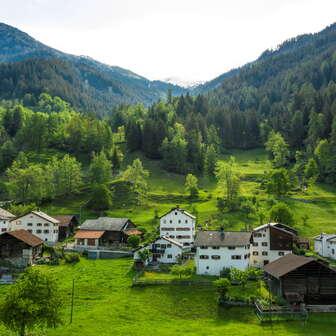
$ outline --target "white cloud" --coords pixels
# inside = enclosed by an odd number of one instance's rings
[[[327,25],[333,23],[336,4],[333,0],[202,0],[51,0],[0,0],[0,21],[16,26],[36,38],[49,45],[66,52],[88,55],[106,63],[123,67],[153,79],[176,76],[187,79],[210,79],[232,68],[243,64],[254,59],[268,47],[273,47],[286,39],[303,33],[314,32],[322,29]]]

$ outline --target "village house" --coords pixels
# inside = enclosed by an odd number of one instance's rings
[[[298,304],[302,303],[311,304],[336,304],[336,271],[330,268],[327,263],[315,258],[295,255],[296,254],[289,254],[265,266],[264,270],[270,279],[270,286],[271,290],[275,295],[283,297],[289,302],[293,304]]]
[[[179,242],[185,246],[189,246],[193,245],[194,241],[196,221],[196,217],[192,215],[178,206],[176,206],[167,213],[160,217],[160,236],[168,236],[178,242]]]
[[[137,249],[134,254],[134,261],[136,266],[142,266],[148,263],[153,263],[174,264],[179,262],[179,258],[181,258],[184,252],[189,251],[191,247],[187,247],[180,243],[166,236],[161,236],[151,243]],[[144,250],[147,249],[151,252],[149,260],[144,262],[140,257],[139,252]]]
[[[251,250],[251,266],[260,268],[292,252],[294,243],[296,239],[298,231],[286,225],[278,223],[268,223],[255,228],[253,231],[253,244]]]
[[[310,242],[308,238],[298,237],[297,238],[295,242],[296,246],[300,249],[309,250],[310,248]]]
[[[0,208],[0,234],[9,230],[9,226],[10,220],[11,220],[16,217],[16,216],[12,214],[4,209]]]
[[[76,216],[74,215],[53,215],[52,217],[59,221],[59,231],[58,240],[61,241],[73,235],[75,229],[78,225],[79,224]]]
[[[330,258],[334,260],[336,260],[336,234],[330,234],[322,233],[315,237],[314,238],[314,248],[315,252],[324,257]]]
[[[219,231],[199,231],[196,237],[194,246],[196,247],[195,263],[196,265],[196,273],[200,275],[212,275],[219,276],[221,272],[224,268],[237,269],[244,271],[248,269],[250,257],[250,249],[252,241],[252,232],[236,231],[227,231],[221,230]]]
[[[8,261],[14,265],[20,267],[26,267],[32,265],[36,259],[42,256],[42,246],[44,241],[38,237],[32,234],[25,230],[22,229],[18,230],[10,231],[0,234],[0,260]]]
[[[59,229],[59,221],[41,211],[32,211],[21,216],[15,218],[10,221],[10,231],[23,229],[31,233],[40,238],[44,241],[48,243],[55,243],[58,241]]]
[[[80,226],[80,230],[74,235],[75,241],[75,246],[79,249],[93,249],[116,246],[126,244],[127,240],[130,235],[140,235],[142,234],[128,218],[120,218],[98,217],[100,218],[87,220]]]

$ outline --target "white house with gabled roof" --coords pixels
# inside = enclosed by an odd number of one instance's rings
[[[297,237],[297,230],[286,225],[279,223],[269,223],[256,227],[253,231],[253,243],[251,249],[251,266],[261,268],[270,263],[292,252],[294,243]]]
[[[328,234],[321,232],[318,236],[314,237],[314,248],[315,252],[324,257],[330,258],[336,260],[336,234]]]
[[[163,236],[156,239],[156,240],[151,243],[137,249],[134,254],[134,261],[140,263],[141,259],[138,252],[147,249],[151,252],[151,254],[149,262],[168,264],[178,263],[179,259],[185,251],[189,251],[190,249],[181,243],[174,240],[168,237]]]
[[[183,209],[181,209],[178,205],[167,213],[160,217],[160,236],[167,236],[172,239],[180,243],[184,246],[189,246],[193,245],[194,241],[196,222],[196,217],[192,215]]]
[[[7,211],[7,210],[0,208],[0,234],[5,232],[9,231],[10,221],[11,220],[16,217],[16,216]]]
[[[196,273],[200,275],[208,275],[219,276],[221,272],[224,268],[237,269],[244,271],[248,269],[250,257],[250,250],[252,239],[252,233],[243,231],[227,231],[222,230],[218,231],[200,231],[197,233],[194,246],[196,247],[195,263],[196,265]]]
[[[23,229],[31,233],[46,242],[53,243],[58,242],[59,228],[59,221],[41,211],[32,211],[21,216],[15,218],[10,221],[10,231]]]

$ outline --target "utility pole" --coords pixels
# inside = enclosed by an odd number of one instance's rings
[[[74,291],[75,285],[75,281],[73,278],[72,292],[71,307],[71,313],[70,320],[70,324],[72,324],[73,318],[73,314],[74,298]]]

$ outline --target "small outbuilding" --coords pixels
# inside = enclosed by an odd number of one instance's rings
[[[42,257],[42,246],[44,241],[38,237],[25,230],[22,229],[6,232],[0,235],[0,260],[8,261],[14,265],[20,267],[26,267],[33,264],[37,258]]]
[[[336,271],[329,267],[329,265],[322,260],[310,257],[300,256],[293,254],[289,254],[265,266],[264,270],[270,279],[270,286],[271,290],[275,295],[284,297],[289,303],[296,304],[302,303],[323,305],[324,304],[336,304]]]
[[[59,238],[58,236],[59,241],[61,241],[71,236],[74,232],[79,223],[76,216],[74,215],[53,215],[52,217],[59,221]]]

